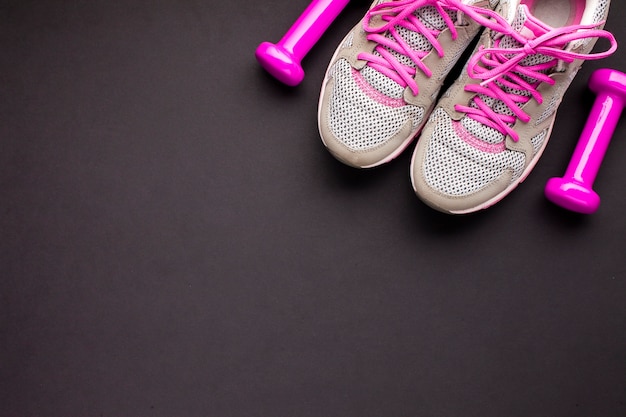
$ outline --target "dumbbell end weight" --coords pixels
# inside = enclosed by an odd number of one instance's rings
[[[304,72],[301,65],[301,61],[347,4],[350,0],[313,0],[279,42],[275,44],[264,42],[258,47],[255,53],[257,59],[263,68],[280,81],[290,86],[297,86],[304,79]]]
[[[598,210],[600,203],[600,197],[596,192],[585,185],[574,180],[559,177],[555,177],[548,180],[545,187],[545,195],[548,200],[568,210],[583,214],[593,214]]]
[[[281,46],[268,42],[262,42],[255,51],[255,56],[262,67],[274,77],[288,86],[295,86],[301,83],[305,74],[300,62],[292,53]]]
[[[612,69],[601,69],[594,72],[589,81],[589,88],[598,94],[564,176],[557,178],[551,178],[546,184],[544,191],[546,198],[554,203],[572,211],[585,214],[593,214],[600,206],[600,197],[592,188],[595,179],[608,146],[626,102],[626,74]]]

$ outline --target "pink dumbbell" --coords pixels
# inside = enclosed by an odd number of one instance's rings
[[[545,189],[545,195],[551,201],[569,210],[585,214],[592,214],[599,208],[600,198],[597,193],[593,191],[592,186],[617,124],[626,103],[626,74],[610,69],[601,69],[594,72],[589,81],[589,88],[598,95],[574,153],[563,178],[551,178],[547,183]]]
[[[301,61],[344,8],[350,0],[314,0],[307,8],[285,35],[277,44],[266,42],[261,43],[255,53],[257,59],[263,68],[280,81],[290,86],[298,85],[304,79],[304,72],[301,65]]]

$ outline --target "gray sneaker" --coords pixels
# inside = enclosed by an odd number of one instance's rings
[[[559,104],[584,60],[604,58],[614,52],[616,45],[614,36],[602,29],[611,0],[500,0],[500,13],[508,18],[506,25],[490,27],[482,36],[478,46],[459,79],[442,97],[422,132],[414,153],[411,166],[411,179],[417,195],[426,203],[437,210],[454,214],[468,213],[489,207],[508,195],[532,170],[545,148],[551,133]],[[590,54],[598,38],[607,38],[611,45],[608,51]]]
[[[445,78],[466,48],[484,26],[488,26],[495,20],[504,20],[493,11],[499,0],[376,0],[362,21],[353,28],[339,45],[329,65],[321,90],[318,113],[318,125],[323,143],[336,158],[348,165],[359,168],[369,168],[388,162],[400,154],[420,131],[432,109]]]

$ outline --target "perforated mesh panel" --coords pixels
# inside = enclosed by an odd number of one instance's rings
[[[475,136],[490,144],[496,144],[501,142],[504,140],[504,136],[498,131],[490,127],[486,126],[475,120],[468,117],[462,119],[461,123],[464,128]]]
[[[424,173],[427,183],[436,190],[452,196],[465,196],[479,191],[490,184],[504,173],[506,169],[512,168],[514,172],[514,180],[520,177],[524,167],[525,157],[523,153],[507,150],[497,153],[482,152],[460,139],[455,132],[451,120],[443,110],[439,109],[437,113],[438,125],[435,133],[429,142],[424,163]]]
[[[607,14],[610,1],[611,0],[599,0],[593,17],[593,23],[598,23],[605,19],[606,14]]]
[[[381,73],[370,67],[366,66],[360,71],[363,76],[374,89],[389,97],[402,99],[405,87],[402,86]]]
[[[409,118],[414,118],[418,124],[423,119],[424,110],[416,106],[406,105],[399,107],[386,106],[368,97],[356,83],[352,74],[352,69],[347,61],[339,60],[332,69],[332,73],[335,83],[329,103],[330,109],[328,123],[336,138],[352,149],[359,150],[364,150],[375,147],[383,143],[401,129]]]

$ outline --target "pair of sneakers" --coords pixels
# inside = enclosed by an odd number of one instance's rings
[[[332,59],[323,82],[318,111],[318,124],[323,143],[334,156],[345,164],[359,168],[371,168],[391,161],[420,136],[412,158],[410,174],[413,187],[419,198],[434,209],[453,214],[469,213],[489,207],[510,193],[531,171],[547,144],[562,97],[584,60],[604,58],[616,50],[616,40],[610,33],[602,29],[608,13],[610,0],[376,0],[360,23],[355,26],[341,42]],[[443,95],[439,94],[446,77],[467,48],[478,35],[478,43],[460,76]],[[599,38],[608,39],[610,46],[607,51],[591,54],[592,49]]]

